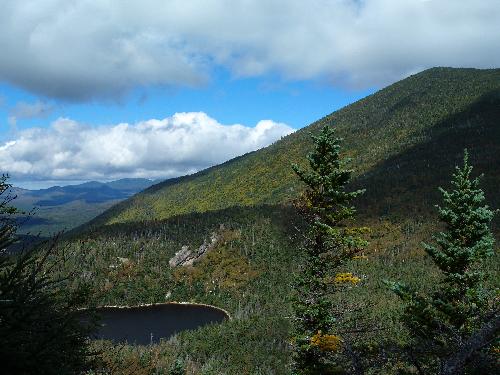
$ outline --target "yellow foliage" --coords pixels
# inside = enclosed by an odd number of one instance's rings
[[[310,342],[311,346],[317,346],[320,350],[325,351],[337,351],[340,349],[342,341],[340,337],[335,335],[322,334],[319,330],[315,335],[311,337]]]
[[[344,235],[353,236],[361,234],[368,234],[372,233],[372,229],[370,227],[364,226],[363,227],[359,227],[345,228],[344,231]]]
[[[218,289],[236,291],[245,285],[251,280],[258,276],[258,272],[250,266],[247,258],[241,255],[236,250],[231,250],[224,246],[212,250],[194,266],[184,267],[180,267],[173,272],[173,277],[176,282],[183,282],[190,286],[196,283],[201,282],[204,286],[206,292],[211,293]]]
[[[357,255],[359,256],[354,256],[353,259],[356,260],[365,260],[369,258],[365,255]]]
[[[337,273],[334,279],[335,282],[340,283],[344,283],[349,282],[353,284],[356,284],[360,282],[361,280],[359,277],[355,276],[351,273]]]

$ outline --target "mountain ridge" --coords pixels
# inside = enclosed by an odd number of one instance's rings
[[[294,298],[292,285],[303,263],[304,223],[297,211],[286,203],[302,189],[290,166],[295,161],[303,163],[311,145],[309,133],[316,133],[321,126],[336,126],[338,136],[344,137],[343,154],[351,158],[356,173],[349,189],[363,188],[367,191],[354,202],[358,208],[357,224],[370,228],[365,256],[347,263],[341,272],[351,272],[360,278],[360,285],[343,287],[338,295],[340,303],[363,308],[350,310],[346,319],[339,320],[339,330],[345,322],[376,322],[383,328],[360,338],[356,343],[368,355],[374,347],[405,348],[409,337],[401,325],[401,303],[382,280],[401,281],[415,290],[432,291],[442,278],[426,257],[421,243],[432,243],[432,236],[441,226],[437,219],[435,204],[443,201],[437,186],[448,189],[455,165],[462,164],[464,148],[468,148],[475,176],[485,173],[481,184],[489,206],[500,208],[500,122],[500,70],[432,69],[395,84],[328,116],[264,149],[234,159],[195,174],[165,181],[117,205],[89,224],[76,229],[64,241],[86,282],[90,281],[98,292],[99,305],[131,305],[172,301],[193,301],[219,306],[230,312],[234,319],[205,329],[181,333],[175,343],[165,341],[160,350],[175,359],[179,353],[187,354],[198,369],[214,363],[213,372],[233,374],[268,372],[279,374],[289,373],[291,325]],[[169,262],[182,248],[198,249],[222,223],[227,230],[219,248],[191,267],[171,267]],[[498,256],[482,266],[492,291],[498,288]],[[117,258],[130,260],[127,267],[113,268]],[[500,234],[497,215],[496,238]]]
[[[354,184],[369,179],[369,175],[380,175],[378,167],[411,149],[432,141],[436,137],[442,137],[464,129],[472,129],[472,133],[483,132],[483,136],[474,138],[480,142],[492,141],[487,150],[467,139],[459,141],[460,145],[479,152],[472,156],[473,161],[481,160],[483,154],[487,153],[493,165],[500,163],[498,156],[499,135],[495,120],[500,103],[500,69],[486,69],[433,68],[404,79],[343,108],[280,140],[265,148],[241,156],[191,175],[168,180],[152,186],[144,191],[114,206],[90,222],[89,227],[115,223],[167,218],[180,214],[222,209],[233,206],[250,206],[262,204],[280,204],[296,196],[301,189],[290,167],[291,162],[302,162],[310,146],[309,134],[326,125],[336,127],[338,136],[344,138],[343,150],[345,154],[353,159],[353,166],[356,171]],[[453,156],[437,173],[441,175],[448,170],[450,174],[453,166],[461,161],[455,149]],[[478,170],[487,173],[491,168],[484,166]],[[435,183],[444,183],[446,179],[436,178]],[[447,142],[451,147],[454,142]]]
[[[15,206],[25,212],[30,212],[34,209],[34,215],[19,218],[21,233],[36,233],[40,232],[45,235],[66,229],[70,229],[91,219],[119,201],[127,198],[152,185],[154,181],[146,179],[133,179],[129,178],[109,182],[89,181],[81,184],[62,186],[53,186],[48,188],[33,190],[16,187],[11,187],[11,192],[16,198],[14,202]]]

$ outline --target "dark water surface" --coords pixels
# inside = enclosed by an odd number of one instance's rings
[[[101,326],[95,336],[98,339],[102,339],[111,340],[115,342],[127,342],[130,344],[136,344],[145,345],[159,342],[162,338],[167,339],[174,334],[184,330],[195,329],[211,323],[219,323],[229,318],[223,310],[208,306],[184,304],[159,304],[161,305],[142,306],[126,308],[112,307],[104,307],[97,310],[101,318]]]

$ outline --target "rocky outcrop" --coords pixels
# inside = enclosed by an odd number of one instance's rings
[[[171,267],[175,267],[181,265],[182,265],[186,262],[190,261],[193,255],[191,250],[190,250],[188,246],[182,246],[181,250],[175,253],[174,257],[172,257],[169,261],[170,268]]]
[[[214,248],[215,248],[221,239],[221,232],[225,229],[222,224],[218,232],[213,232],[210,237],[210,240],[205,240],[201,246],[197,249],[190,250],[188,246],[184,246],[169,260],[169,264],[172,268],[180,266],[190,266],[194,264],[197,260],[201,258],[207,253]]]

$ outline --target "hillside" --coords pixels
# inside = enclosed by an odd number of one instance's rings
[[[500,70],[432,69],[390,86],[321,120],[266,148],[193,175],[165,181],[113,207],[91,223],[92,232],[78,231],[63,244],[70,268],[77,268],[80,279],[92,283],[97,305],[132,305],[170,301],[188,301],[212,304],[229,311],[233,319],[224,323],[182,333],[175,338],[147,348],[98,343],[95,350],[102,353],[107,368],[118,373],[137,367],[145,374],[167,373],[178,360],[185,361],[188,374],[289,374],[293,276],[303,261],[301,228],[303,223],[290,206],[277,204],[297,194],[300,188],[291,172],[290,163],[296,160],[302,161],[310,146],[308,133],[326,124],[334,124],[345,141],[345,148],[358,172],[352,187],[365,187],[368,191],[358,202],[361,222],[371,228],[367,258],[346,264],[346,270],[360,276],[362,280],[356,287],[347,287],[339,298],[364,307],[358,315],[353,309],[352,322],[375,321],[383,328],[361,338],[359,346],[366,349],[366,361],[373,361],[371,348],[381,347],[402,348],[409,338],[400,323],[401,304],[382,280],[399,280],[428,291],[438,284],[440,275],[423,254],[421,242],[429,240],[436,227],[434,204],[440,201],[437,185],[448,187],[453,166],[461,162],[464,147],[469,147],[476,173],[486,173],[482,185],[492,206],[499,207],[500,125]],[[197,248],[222,226],[224,242],[192,267],[171,268],[168,261],[184,246]],[[499,287],[497,257],[484,265],[492,291]],[[390,359],[370,374],[401,374],[398,362]],[[117,259],[128,259],[126,266],[117,267]]]
[[[400,81],[325,117],[264,149],[242,156],[192,175],[168,180],[156,185],[116,205],[91,222],[90,226],[166,218],[181,214],[222,209],[237,205],[245,206],[280,203],[296,195],[300,188],[290,168],[291,162],[302,161],[309,147],[309,133],[325,125],[335,126],[338,135],[345,139],[344,149],[351,158],[358,178],[353,184],[366,186],[368,191],[362,205],[371,210],[374,215],[387,214],[395,215],[408,209],[424,214],[437,197],[436,187],[447,182],[454,165],[460,162],[463,148],[468,147],[477,171],[486,173],[484,184],[487,196],[497,207],[500,202],[496,187],[500,181],[497,171],[500,161],[500,69],[483,70],[471,69],[433,68]]]

